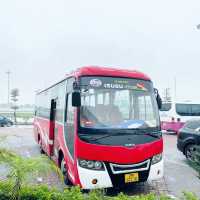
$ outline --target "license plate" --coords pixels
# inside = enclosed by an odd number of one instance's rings
[[[139,174],[137,173],[132,173],[128,174],[125,174],[125,183],[127,183],[138,182],[139,180]]]

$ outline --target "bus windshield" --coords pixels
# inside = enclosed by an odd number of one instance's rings
[[[80,126],[84,128],[105,129],[136,129],[155,128],[159,126],[159,118],[157,104],[156,102],[152,84],[150,81],[146,81],[134,79],[115,78],[107,77],[83,77],[81,80],[81,96],[80,119]]]

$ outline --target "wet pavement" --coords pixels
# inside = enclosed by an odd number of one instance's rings
[[[165,162],[165,179],[167,184],[168,190],[170,193],[176,196],[180,196],[184,191],[188,191],[193,192],[198,196],[200,197],[200,180],[198,177],[198,173],[192,168],[188,165],[185,156],[179,151],[178,151],[176,146],[177,140],[177,136],[175,135],[164,135],[164,150],[165,158],[164,156]]]
[[[146,194],[152,192],[158,194],[165,194],[173,196],[181,196],[183,191],[191,191],[196,193],[200,198],[200,179],[197,178],[197,172],[187,165],[186,160],[182,153],[177,151],[176,144],[176,135],[164,135],[164,145],[165,151],[164,155],[165,165],[165,177],[161,180],[148,183],[141,183],[134,186],[125,188],[120,190],[111,190],[107,191],[113,196],[119,192],[123,192],[129,195],[140,194]],[[32,156],[36,156],[40,154],[38,146],[34,141],[32,127],[30,126],[20,126],[16,127],[0,128],[0,145],[9,149],[13,150],[19,154],[28,157]],[[51,186],[55,186],[60,187],[59,178],[53,173],[47,177],[43,177],[42,183],[46,183]],[[5,174],[5,166],[0,166],[0,178],[2,178],[2,175]]]

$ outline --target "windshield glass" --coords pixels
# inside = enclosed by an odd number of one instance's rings
[[[182,116],[200,116],[200,104],[183,104],[177,103],[176,106],[176,110],[177,114],[181,115]]]
[[[153,90],[152,84],[150,81],[146,81],[133,79],[116,78],[106,77],[83,77],[81,80],[81,95],[80,120],[80,126],[84,128],[105,129],[140,129],[152,127],[158,127],[159,125],[158,109]]]

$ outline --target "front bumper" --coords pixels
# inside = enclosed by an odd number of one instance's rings
[[[153,165],[151,165],[150,172],[149,171],[148,181],[152,181],[161,179],[162,177],[163,179],[164,173],[164,160],[162,159],[161,161]]]
[[[109,163],[105,163],[105,170],[103,171],[91,170],[83,168],[77,165],[78,169],[79,179],[80,179],[81,185],[83,189],[94,189],[101,188],[118,187],[122,187],[130,184],[131,183],[125,184],[124,179],[124,175],[128,173],[124,173],[114,174],[111,168]],[[161,161],[153,165],[149,165],[148,169],[142,171],[138,170],[139,176],[139,182],[143,182],[157,180],[162,178],[164,174],[163,159]],[[98,183],[94,184],[93,185],[92,181],[96,178],[97,182]]]

